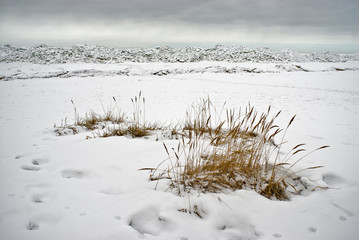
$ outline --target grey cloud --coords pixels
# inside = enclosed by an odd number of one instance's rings
[[[250,24],[261,24],[270,26],[303,25],[317,26],[346,25],[352,26],[358,29],[358,23],[359,1],[355,0],[343,0],[339,1],[335,0],[294,0],[290,1],[286,0],[201,0],[151,0],[128,0],[124,1],[118,0],[30,0],[1,0],[1,10],[2,14],[23,18],[29,17],[34,18],[46,18],[77,19],[83,21],[91,20],[98,21],[110,20],[114,21],[123,20],[154,20],[181,21],[190,23],[215,24],[241,23]]]
[[[180,23],[185,25],[208,26],[232,28],[261,29],[274,29],[278,31],[285,31],[295,34],[309,33],[342,34],[348,35],[357,41],[359,29],[358,19],[359,5],[359,0],[239,0],[55,0],[0,0],[0,21],[5,21],[10,18],[19,22],[24,21],[38,23],[66,23],[70,24],[83,23],[91,23],[114,24],[124,21],[140,22],[153,22],[169,24],[174,23]]]

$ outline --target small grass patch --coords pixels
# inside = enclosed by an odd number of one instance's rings
[[[104,128],[105,123],[120,124],[125,122],[125,116],[120,110],[118,107],[115,97],[113,97],[114,102],[116,103],[114,108],[111,107],[106,110],[102,105],[103,110],[103,114],[98,114],[91,110],[90,112],[85,114],[84,118],[80,118],[79,113],[78,115],[77,109],[73,101],[71,99],[71,102],[74,108],[75,121],[74,125],[82,127],[88,130],[93,130],[101,128]],[[117,110],[117,113],[114,112]]]
[[[145,99],[140,91],[138,95],[131,99],[133,106],[133,111],[132,118],[127,118],[125,114],[119,108],[116,98],[112,97],[116,107],[111,107],[106,110],[102,104],[103,113],[99,114],[91,110],[88,114],[87,112],[84,117],[80,117],[80,116],[74,103],[71,99],[71,102],[74,108],[74,116],[75,120],[73,124],[68,124],[67,119],[63,120],[58,128],[55,124],[54,126],[56,129],[55,131],[58,135],[77,134],[83,131],[92,131],[92,136],[97,137],[126,136],[130,136],[134,138],[149,136],[153,131],[165,129],[160,122],[151,123],[146,121],[145,116]]]
[[[159,123],[147,124],[143,125],[139,125],[131,123],[128,124],[124,123],[124,124],[112,127],[109,127],[105,129],[101,132],[96,134],[100,137],[122,136],[130,136],[134,138],[136,138],[145,137],[151,135],[153,131],[157,130],[161,130],[166,129]]]
[[[128,135],[134,138],[138,138],[148,136],[150,135],[152,131],[164,129],[164,128],[160,122],[154,123],[146,122],[145,114],[146,112],[146,106],[145,108],[146,101],[142,94],[141,90],[138,95],[131,99],[133,107],[133,112],[132,116],[133,118],[129,121],[125,122],[121,125],[118,125],[112,128],[107,128],[103,133],[99,134],[100,137],[119,136],[123,136]]]

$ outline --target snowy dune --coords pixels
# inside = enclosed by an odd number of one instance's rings
[[[252,49],[245,46],[232,46],[216,45],[215,47],[206,49],[195,47],[182,47],[178,48],[166,47],[144,48],[120,49],[110,48],[103,46],[74,45],[70,47],[53,47],[42,44],[30,48],[18,47],[7,45],[0,46],[0,62],[29,62],[37,64],[72,63],[112,63],[135,62],[141,63],[146,62],[159,62],[174,63],[179,62],[183,63],[190,62],[215,61],[240,62],[331,62],[338,62],[357,61],[359,58],[359,54],[336,54],[328,52],[303,53],[288,49],[284,49],[280,51],[275,51],[264,47]]]
[[[345,71],[359,71],[359,61],[341,62],[329,63],[325,62],[303,63],[299,62],[277,63],[253,63],[251,62],[237,63],[206,61],[208,62],[188,63],[139,63],[127,62],[119,64],[115,64],[111,63],[107,64],[85,63],[71,64],[72,63],[60,64],[55,64],[45,65],[15,62],[11,63],[0,63],[1,68],[4,69],[0,73],[0,79],[5,81],[12,80],[20,80],[36,78],[52,78],[57,77],[61,78],[80,77],[130,76],[157,76],[212,73],[233,74],[248,74],[294,72],[322,72]]]
[[[359,81],[358,61],[310,62],[233,62],[213,61],[190,63],[140,63],[132,62],[100,64],[96,63],[73,63],[40,65],[36,63],[2,61],[0,65],[0,76],[4,81],[0,81],[0,128],[1,132],[0,149],[0,239],[7,239],[146,239],[176,239],[181,240],[214,239],[355,239],[359,233],[359,180],[357,172],[359,168]],[[251,190],[243,190],[214,194],[194,194],[188,197],[179,197],[167,189],[166,182],[162,182],[158,190],[154,190],[155,182],[148,182],[149,172],[137,170],[146,167],[155,167],[167,157],[162,142],[171,147],[177,147],[177,141],[168,139],[118,137],[85,139],[92,134],[86,131],[76,135],[56,136],[53,126],[66,117],[70,123],[74,121],[73,100],[81,116],[91,110],[102,113],[102,106],[115,106],[111,97],[116,97],[122,110],[130,115],[133,111],[130,99],[137,95],[141,90],[146,99],[146,119],[150,121],[176,122],[182,119],[188,106],[194,101],[207,96],[220,108],[226,100],[228,108],[245,107],[249,102],[260,111],[265,111],[270,104],[274,111],[283,110],[277,124],[284,127],[293,115],[298,116],[286,135],[288,149],[299,143],[306,142],[308,151],[326,144],[331,147],[308,156],[296,166],[296,170],[318,165],[326,167],[300,172],[301,178],[322,187],[312,191],[306,191],[301,195],[292,195],[290,201],[270,200]],[[196,207],[202,218],[179,210]],[[249,73],[246,69],[258,69]]]

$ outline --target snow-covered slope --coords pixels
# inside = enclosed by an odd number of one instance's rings
[[[134,62],[189,62],[212,61],[245,62],[342,62],[359,59],[358,55],[351,55],[335,54],[326,52],[308,53],[300,53],[296,51],[288,49],[280,51],[273,51],[268,48],[261,48],[251,49],[244,46],[228,46],[218,45],[212,48],[206,49],[194,47],[184,47],[180,48],[162,47],[139,49],[117,49],[99,46],[75,45],[71,47],[52,47],[44,45],[38,45],[30,48],[16,47],[8,45],[4,45],[0,47],[0,62],[29,62],[38,64],[59,63],[111,63]]]
[[[305,63],[297,63],[293,62],[287,63],[255,63],[249,62],[243,63],[211,62],[181,63],[136,63],[128,62],[117,64],[112,63],[102,64],[95,63],[61,64],[38,64],[19,62],[14,62],[10,63],[0,62],[0,80],[8,80],[40,78],[48,78],[95,77],[118,76],[157,76],[195,74],[213,73],[218,74],[245,74],[243,75],[270,73],[293,72],[326,72],[349,71],[359,71],[359,61],[324,63],[325,62]]]

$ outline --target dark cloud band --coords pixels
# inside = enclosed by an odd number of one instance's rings
[[[0,23],[15,22],[25,22],[34,26],[44,24],[56,26],[61,25],[102,24],[103,26],[118,25],[123,22],[142,23],[171,24],[191,27],[196,26],[208,27],[214,29],[228,29],[242,31],[272,32],[276,34],[282,31],[287,34],[298,35],[323,34],[326,39],[328,35],[338,36],[343,35],[346,39],[351,38],[353,42],[358,41],[359,26],[358,22],[359,0],[270,0],[174,0],[60,0],[0,0]]]

